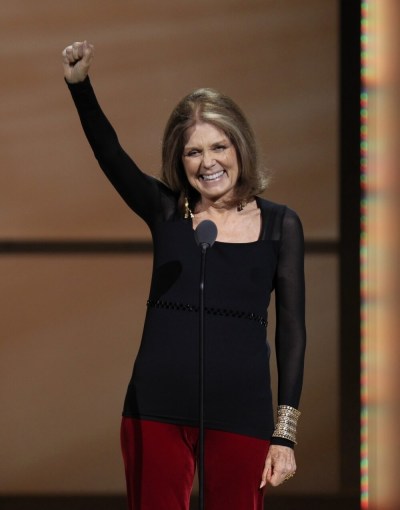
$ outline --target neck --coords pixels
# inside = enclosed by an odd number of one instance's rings
[[[200,214],[206,212],[211,215],[215,214],[224,215],[233,211],[236,211],[236,206],[228,205],[225,201],[221,200],[212,201],[202,198],[198,203],[196,207],[195,214]]]
[[[221,199],[214,201],[209,200],[203,197],[196,206],[195,212],[196,216],[198,214],[206,213],[210,215],[216,215],[225,216],[228,214],[240,212],[247,206],[248,202],[244,201],[234,205],[229,204],[225,201]]]

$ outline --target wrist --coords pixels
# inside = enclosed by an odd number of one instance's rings
[[[271,444],[281,444],[280,441],[283,440],[288,442],[290,447],[290,443],[293,445],[297,444],[296,438],[297,430],[297,423],[301,413],[296,409],[290,406],[286,405],[278,405],[278,413],[276,426],[273,434]],[[275,442],[279,440],[279,443]]]

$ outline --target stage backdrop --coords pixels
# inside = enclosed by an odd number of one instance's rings
[[[0,22],[1,89],[0,160],[0,243],[34,241],[48,253],[2,253],[0,260],[1,293],[0,418],[1,455],[0,472],[0,494],[79,494],[123,493],[124,479],[119,447],[119,423],[124,394],[140,340],[152,262],[151,253],[126,254],[55,254],[49,248],[49,241],[128,240],[149,241],[148,229],[125,205],[101,173],[86,142],[62,76],[61,51],[71,41],[87,39],[95,45],[96,55],[91,76],[100,102],[113,123],[126,150],[146,172],[157,176],[160,165],[160,142],[166,118],[177,101],[194,87],[214,87],[232,96],[243,108],[253,125],[273,179],[265,196],[294,208],[302,217],[307,242],[319,241],[325,247],[338,240],[338,64],[337,60],[338,20],[337,0],[204,0],[200,2],[189,0],[103,1],[3,0]],[[289,493],[333,494],[339,490],[338,417],[339,392],[337,287],[338,259],[335,250],[306,252],[308,352],[297,456],[299,473],[283,490]],[[270,329],[270,343],[273,339],[273,323]]]

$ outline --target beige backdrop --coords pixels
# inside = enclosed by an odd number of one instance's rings
[[[157,175],[160,162],[160,141],[165,120],[175,103],[192,88],[212,86],[232,96],[243,107],[255,129],[268,166],[275,174],[267,197],[288,204],[302,216],[307,240],[338,240],[338,136],[337,132],[338,80],[338,8],[336,0],[178,0],[114,1],[90,0],[3,0],[0,22],[1,95],[0,110],[0,240],[150,239],[144,224],[131,213],[100,172],[83,135],[62,76],[60,52],[70,42],[86,38],[96,45],[96,58],[91,76],[101,103],[118,132],[122,144],[146,172]],[[103,493],[124,491],[124,480],[119,448],[119,419],[125,390],[140,337],[151,270],[151,255],[1,255],[0,260],[1,353],[0,358],[0,489],[2,493]],[[332,493],[338,491],[338,374],[337,259],[335,255],[307,255],[308,306],[307,311],[309,339],[296,477],[283,489],[287,492]]]

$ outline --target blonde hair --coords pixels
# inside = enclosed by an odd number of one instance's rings
[[[194,91],[183,98],[172,112],[165,127],[162,145],[162,171],[161,178],[163,182],[179,195],[181,205],[186,196],[192,209],[200,197],[198,192],[189,185],[182,162],[182,156],[186,139],[187,130],[197,122],[203,122],[211,124],[222,130],[227,136],[236,149],[239,167],[239,175],[235,190],[234,204],[239,204],[248,200],[261,192],[267,187],[268,179],[265,170],[261,168],[259,154],[256,144],[254,134],[245,116],[233,100],[213,89],[207,88],[202,88]]]

